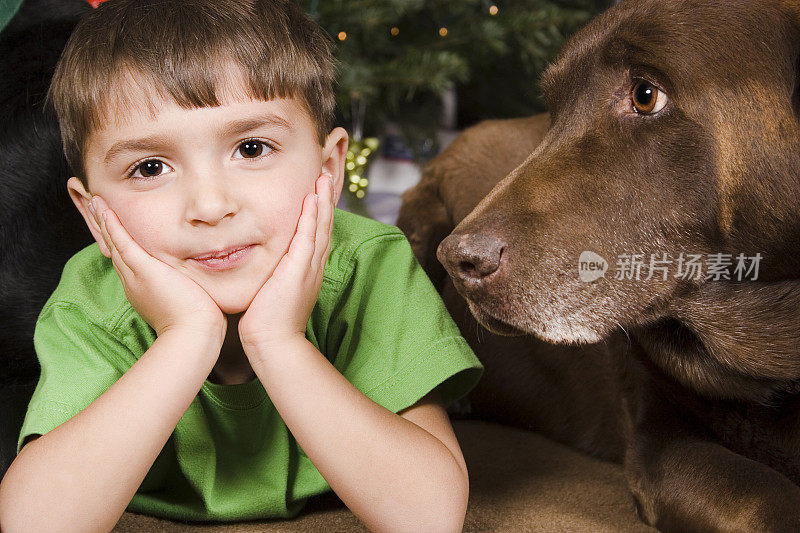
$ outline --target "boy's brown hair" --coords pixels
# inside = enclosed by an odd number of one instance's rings
[[[83,156],[88,136],[110,120],[109,114],[133,104],[123,92],[111,90],[125,78],[139,85],[149,95],[154,88],[160,98],[169,99],[187,109],[220,105],[215,89],[220,83],[220,65],[227,59],[239,66],[251,97],[264,100],[285,97],[297,98],[306,108],[316,127],[321,145],[333,127],[335,103],[333,88],[335,62],[330,37],[291,0],[107,0],[78,23],[67,43],[55,70],[45,103],[54,107],[60,126],[64,152],[73,172],[88,190],[87,174]],[[155,108],[149,96],[147,101],[152,113]]]

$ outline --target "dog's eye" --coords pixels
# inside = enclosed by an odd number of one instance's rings
[[[652,114],[656,113],[662,109],[666,103],[667,99],[667,95],[645,80],[638,80],[634,86],[632,92],[632,98],[634,110],[638,113],[643,114]]]

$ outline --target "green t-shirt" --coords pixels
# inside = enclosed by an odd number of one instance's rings
[[[331,248],[320,293],[307,325],[306,338],[357,388],[368,397],[394,413],[412,405],[437,386],[447,406],[474,388],[484,369],[444,307],[443,302],[411,251],[410,244],[398,228],[339,209],[335,211]],[[258,377],[247,384],[223,385],[205,381],[153,464],[127,509],[134,512],[174,519],[223,521],[296,516],[309,498],[331,488],[304,453],[271,402]],[[34,343],[42,373],[27,410],[17,445],[18,454],[27,435],[47,433],[83,410],[119,379],[155,341],[155,333],[126,300],[120,279],[95,242],[74,255],[65,265],[59,285],[43,307],[35,326]]]

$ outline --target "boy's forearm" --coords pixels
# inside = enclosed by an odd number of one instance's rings
[[[11,465],[0,485],[0,526],[4,532],[29,531],[110,531],[124,511],[180,419],[194,398],[216,362],[223,340],[190,332],[173,330],[163,334],[121,378],[90,405],[66,422],[26,446]]]
[[[332,488],[354,514],[373,531],[461,531],[468,493],[468,484],[463,471],[445,445],[428,432],[371,400],[355,387],[306,339],[288,345],[257,348],[258,354],[247,353],[253,368],[280,414],[304,451]]]

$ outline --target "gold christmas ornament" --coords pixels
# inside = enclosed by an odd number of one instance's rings
[[[348,180],[347,185],[347,190],[360,200],[365,196],[369,180],[365,177],[373,155],[376,153],[379,146],[379,140],[375,137],[368,137],[357,140],[351,140],[349,144],[345,165]]]

